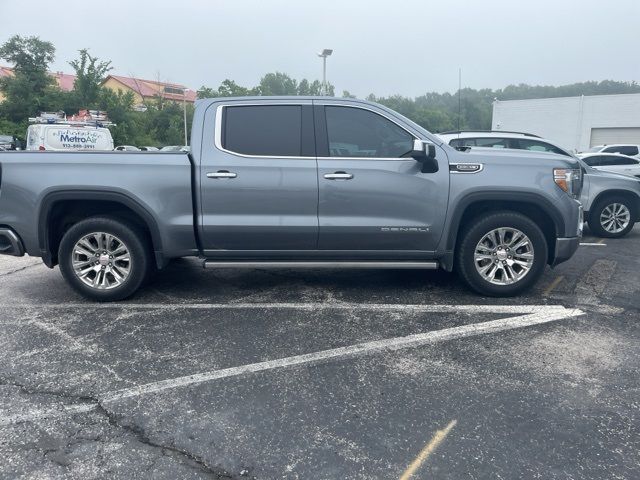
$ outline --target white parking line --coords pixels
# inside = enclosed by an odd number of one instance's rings
[[[468,305],[430,304],[370,304],[341,302],[337,303],[318,303],[311,302],[307,303],[186,303],[182,304],[130,303],[64,303],[42,304],[0,304],[0,310],[14,308],[43,309],[68,309],[72,308],[95,309],[131,309],[154,310],[183,310],[230,309],[255,309],[274,310],[283,309],[308,310],[333,309],[379,311],[398,311],[479,313],[534,313],[542,309],[561,309],[565,307],[550,305]]]
[[[300,309],[321,308],[371,310],[410,310],[428,312],[493,313],[522,314],[505,318],[422,333],[367,342],[310,353],[174,378],[105,393],[98,395],[100,402],[104,404],[130,398],[204,383],[220,379],[302,365],[309,365],[332,359],[340,359],[365,355],[383,351],[394,351],[444,341],[512,330],[580,316],[585,313],[580,310],[559,306],[537,305],[505,306],[477,305],[451,305],[333,304],[301,303],[297,304],[214,304],[160,305],[142,304],[96,305],[96,308],[120,307],[137,308],[255,308],[262,309],[283,308]],[[77,405],[55,410],[45,411],[40,410],[19,415],[0,417],[0,426],[29,421],[35,421],[71,413],[86,412],[98,407],[96,405]],[[44,307],[57,308],[69,308],[68,304],[51,304]]]
[[[207,382],[219,379],[298,365],[316,363],[324,360],[357,356],[385,350],[391,351],[419,346],[425,344],[515,329],[575,317],[585,313],[580,310],[554,306],[538,306],[536,312],[518,316],[474,324],[470,324],[423,333],[368,342],[289,357],[180,377],[151,383],[104,394],[99,397],[102,402],[111,402],[123,399]]]
[[[592,246],[601,247],[605,247],[608,245],[604,243],[593,243],[585,242],[578,245],[583,246]]]

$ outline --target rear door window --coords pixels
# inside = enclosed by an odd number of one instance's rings
[[[224,108],[221,141],[222,147],[226,150],[244,155],[255,156],[297,157],[301,156],[302,134],[302,105],[252,105],[250,106],[228,106]]]
[[[509,148],[509,140],[505,138],[475,138],[475,145],[479,147],[502,148]]]
[[[452,139],[449,143],[449,145],[455,148],[462,147],[471,147],[476,146],[476,142],[474,138],[455,138],[457,139]]]
[[[618,163],[615,157],[613,156],[603,155],[598,157],[599,159],[599,166],[611,166],[618,165]]]
[[[614,160],[613,161],[612,165],[637,165],[638,161],[631,158],[628,158],[620,156],[612,156],[614,157],[609,157]]]
[[[621,148],[619,153],[624,154],[622,155],[627,155],[631,156],[638,155],[639,151],[637,146],[626,146]]]

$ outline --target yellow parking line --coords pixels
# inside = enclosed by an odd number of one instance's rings
[[[603,244],[605,240],[605,238],[603,238],[598,241],[595,243],[602,244]]]
[[[457,420],[453,420],[443,429],[437,431],[431,441],[426,445],[415,459],[404,472],[400,478],[400,480],[409,480],[412,476],[427,459],[430,455],[446,437],[456,424]]]
[[[554,279],[554,281],[543,291],[543,296],[547,296],[561,283],[564,278],[565,277],[561,275]]]

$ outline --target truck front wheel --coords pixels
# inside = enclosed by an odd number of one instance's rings
[[[457,250],[456,261],[456,269],[466,284],[479,293],[488,296],[511,296],[519,293],[533,285],[543,273],[548,257],[548,250],[545,237],[538,225],[526,216],[513,212],[495,212],[476,217],[468,227],[464,228]]]
[[[83,220],[72,226],[64,235],[61,241],[58,254],[61,273],[65,279],[78,293],[91,300],[108,302],[122,300],[136,292],[152,269],[153,262],[150,249],[144,235],[133,226],[112,218],[102,217]]]

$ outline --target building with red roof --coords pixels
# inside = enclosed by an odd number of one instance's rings
[[[135,98],[135,104],[138,106],[144,105],[149,101],[158,99],[182,102],[194,103],[196,99],[196,92],[180,84],[162,82],[115,75],[109,75],[103,82],[103,87],[116,91],[126,92],[129,91],[133,93]]]
[[[194,103],[196,99],[196,92],[180,84],[162,82],[115,75],[108,75],[101,85],[114,91],[133,92],[136,107],[143,107],[148,101],[160,99],[180,102],[185,101],[189,103]],[[60,72],[51,72],[50,75],[55,79],[57,84],[60,89],[67,92],[73,90],[76,75]],[[0,78],[14,75],[13,68],[4,66],[0,66]],[[4,100],[0,92],[0,101]]]

